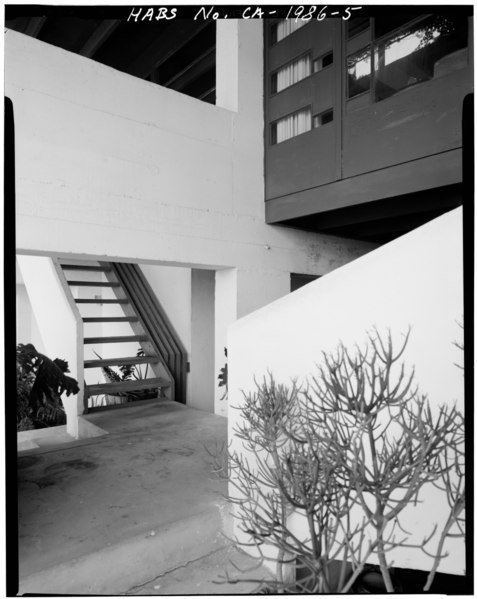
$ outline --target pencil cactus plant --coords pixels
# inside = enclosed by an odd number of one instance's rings
[[[236,426],[234,444],[228,452],[226,466],[221,466],[233,489],[230,499],[235,505],[234,516],[241,534],[234,540],[239,548],[254,548],[262,560],[273,558],[276,567],[275,575],[260,587],[272,592],[322,593],[355,591],[368,563],[374,561],[385,591],[400,590],[392,573],[389,556],[395,548],[412,548],[428,552],[429,542],[436,537],[436,526],[417,539],[405,532],[401,519],[405,508],[418,501],[421,489],[434,484],[446,495],[449,506],[449,518],[443,527],[425,589],[430,589],[439,561],[444,557],[445,540],[452,532],[464,535],[464,418],[455,406],[445,405],[433,408],[414,383],[414,371],[407,372],[401,360],[409,340],[409,330],[397,348],[389,332],[385,337],[376,330],[367,337],[366,345],[350,351],[341,343],[334,353],[324,353],[317,374],[304,386],[277,384],[271,374],[258,384],[255,392],[246,394],[240,407],[241,423]]]

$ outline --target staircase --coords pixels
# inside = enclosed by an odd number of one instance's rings
[[[60,260],[59,266],[82,318],[84,330],[84,365],[85,373],[84,404],[85,412],[111,405],[124,404],[144,397],[144,393],[151,390],[156,397],[164,397],[185,403],[186,352],[158,301],[137,265],[100,262],[84,262]],[[121,380],[119,367],[134,367],[136,375],[141,372],[140,377]]]

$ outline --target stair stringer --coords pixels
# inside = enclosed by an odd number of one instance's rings
[[[83,321],[67,280],[59,261],[58,257],[51,257],[52,262],[62,288],[76,322],[76,376],[79,389],[78,398],[78,402],[83,405],[83,413],[87,413],[87,394],[85,393],[84,374],[84,330]],[[74,431],[73,436],[79,436],[78,427],[77,423],[68,426],[68,421],[67,424],[68,432]]]
[[[146,355],[154,355],[158,356],[158,362],[149,364],[155,377],[164,379],[170,384],[164,391],[165,396],[171,401],[175,401],[174,377],[172,373],[155,344],[152,340],[148,332],[147,327],[141,315],[137,312],[133,298],[130,295],[121,278],[116,271],[114,263],[99,262],[101,266],[107,266],[111,269],[104,272],[106,279],[110,282],[118,281],[121,286],[112,288],[113,292],[117,299],[126,299],[128,303],[123,304],[122,307],[125,316],[138,317],[137,321],[129,323],[135,335],[142,335],[146,334],[149,340],[138,341],[138,345],[143,349]]]
[[[129,288],[127,283],[120,274],[115,267],[115,263],[110,263],[100,262],[102,266],[109,266],[111,270],[105,272],[106,279],[109,281],[118,281],[120,286],[112,289],[115,295],[118,299],[125,298],[128,303],[122,305],[123,312],[126,316],[137,317],[137,321],[129,323],[135,335],[146,335],[148,339],[143,341],[137,342],[144,351],[146,355],[153,355],[157,356],[157,362],[149,364],[155,377],[166,379],[169,385],[164,391],[167,398],[172,401],[176,400],[175,391],[174,376],[169,366],[156,342],[152,339],[145,321],[144,315],[137,310],[134,294],[129,293]]]
[[[122,288],[144,331],[150,338],[153,350],[160,358],[163,366],[167,367],[173,382],[174,396],[175,400],[186,404],[187,352],[159,301],[138,265],[127,263],[111,263],[113,271]]]

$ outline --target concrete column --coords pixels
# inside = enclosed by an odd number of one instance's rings
[[[229,325],[237,319],[237,269],[233,268],[229,269],[219,270],[215,272],[215,382],[215,413],[226,417],[228,412],[228,403],[226,399],[222,399],[224,395],[225,391],[224,387],[219,387],[217,378],[221,369],[227,361],[223,349],[227,347],[227,329]]]
[[[210,270],[192,269],[191,288],[191,352],[189,381],[190,379],[188,406],[208,411],[213,413],[214,409],[214,302],[215,272]]]
[[[263,70],[262,66],[263,48],[263,22],[258,19],[254,20],[217,20],[216,49],[216,105],[239,113],[243,116],[261,117],[263,112]]]
[[[235,19],[227,20],[221,19],[216,21],[216,105],[234,112],[238,112],[238,83],[239,79],[238,66],[238,50],[239,46],[238,37],[239,21]]]

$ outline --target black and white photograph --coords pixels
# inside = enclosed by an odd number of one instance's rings
[[[473,4],[216,4],[60,4],[4,4],[4,210],[6,571],[5,596],[172,596],[392,594],[473,595],[473,567],[474,105]]]

